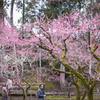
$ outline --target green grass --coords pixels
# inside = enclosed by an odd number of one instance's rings
[[[98,97],[93,97],[96,99],[100,99],[100,96],[96,96]]]
[[[47,99],[59,99],[57,98],[61,99],[65,99],[65,96],[63,95],[54,96],[54,97],[51,95],[49,96],[44,97]],[[69,98],[68,97],[67,95],[66,98],[71,99],[76,100],[76,96],[72,96]],[[94,97],[94,99],[100,99],[100,96],[96,96],[98,97]],[[87,99],[87,96],[84,98]]]
[[[54,97],[50,95],[51,96],[47,96],[44,98],[49,99],[59,99],[57,98],[61,99],[64,99],[64,96],[61,96],[57,95],[59,96],[54,96]]]
[[[52,89],[56,87],[53,82],[49,82],[45,85],[45,89]]]
[[[61,99],[65,99],[65,96],[64,95],[60,96],[61,95],[55,96],[53,97],[51,94],[50,96],[46,96],[46,99],[59,99],[57,98]],[[72,96],[68,99],[76,99],[76,96]],[[67,95],[66,98],[68,98]]]

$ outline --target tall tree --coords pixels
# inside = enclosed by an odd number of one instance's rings
[[[25,10],[25,0],[23,0],[23,23],[24,25],[25,16],[24,18]]]
[[[93,94],[93,90],[96,84],[97,84],[97,80],[87,81],[86,76],[85,78],[84,73],[79,73],[83,70],[82,69],[80,66],[76,66],[73,62],[73,58],[82,65],[87,61],[90,60],[89,51],[93,54],[92,62],[93,61],[95,61],[94,58],[98,60],[97,64],[98,63],[95,68],[95,73],[94,71],[93,75],[87,74],[91,76],[96,76],[97,71],[99,74],[100,70],[100,56],[99,58],[100,50],[100,33],[99,35],[100,29],[100,17],[97,13],[96,16],[92,17],[92,14],[86,14],[79,12],[71,12],[69,16],[68,14],[62,16],[62,18],[60,18],[52,20],[45,21],[43,18],[40,18],[40,20],[36,20],[36,22],[31,25],[36,26],[38,26],[40,31],[39,32],[39,33],[35,31],[29,32],[31,36],[27,35],[21,38],[18,37],[18,34],[16,34],[15,30],[14,33],[10,32],[8,32],[8,29],[11,30],[11,28],[9,29],[10,28],[3,29],[3,32],[7,34],[4,35],[10,37],[7,39],[1,35],[0,36],[2,40],[4,39],[10,45],[12,44],[10,43],[16,42],[16,44],[20,44],[21,45],[25,44],[30,46],[34,46],[32,45],[35,44],[39,47],[46,51],[51,55],[52,59],[52,60],[60,62],[63,66],[69,69],[70,73],[72,73],[79,81],[79,85],[81,80],[86,90],[87,96],[88,96],[88,100],[94,100]],[[23,28],[25,28],[25,30],[30,30],[31,28],[27,26],[23,25]],[[88,43],[89,39],[88,37],[88,33],[90,33],[91,37],[91,43]],[[60,72],[65,73],[67,73],[60,70],[58,70]],[[3,46],[3,44],[5,44],[6,43],[1,41]],[[27,52],[26,48],[25,50],[24,48],[24,52]],[[56,69],[56,70],[58,69],[54,68],[52,69]],[[79,67],[79,71],[78,69]]]
[[[24,17],[24,23],[27,22],[34,22],[38,14],[39,10],[40,7],[41,9],[41,5],[45,5],[43,3],[44,0],[23,0],[23,3],[22,0],[20,0],[16,1],[16,3],[18,12],[20,10],[22,10],[23,15],[21,16]],[[20,17],[19,21],[22,22],[23,22],[23,18],[21,19]],[[42,2],[42,3],[41,4],[41,2]]]
[[[84,72],[80,73],[82,70],[83,69],[79,66],[82,65],[84,65],[88,60],[92,59],[92,62],[96,60],[93,59],[96,58],[98,61],[96,66],[95,67],[95,72],[89,74],[89,72],[87,72],[90,77],[94,75],[95,76],[97,72],[100,72],[100,58],[98,55],[100,52],[100,40],[98,37],[100,36],[99,32],[100,32],[99,28],[100,24],[100,15],[99,17],[97,13],[96,16],[92,17],[92,14],[86,14],[79,12],[71,12],[70,15],[63,15],[62,18],[51,20],[46,21],[42,18],[33,24],[34,26],[38,25],[40,31],[38,33],[34,31],[32,33],[33,36],[28,39],[24,39],[24,43],[28,41],[30,41],[29,44],[33,43],[32,42],[39,46],[41,48],[47,51],[51,56],[53,61],[54,60],[55,60],[61,63],[64,67],[69,69],[71,73],[77,77],[78,80],[79,78],[79,85],[81,81],[85,88],[88,98],[88,100],[94,100],[93,92],[94,88],[97,83],[97,80],[92,80],[92,83],[89,79],[88,82],[85,76],[84,77]],[[82,63],[77,66],[73,63],[73,58],[75,58],[75,61]],[[88,36],[88,32],[90,32],[91,36],[91,42],[92,43],[88,44],[89,39]],[[94,57],[90,58],[89,54],[89,50],[93,55]],[[59,72],[66,73],[66,72],[59,70],[58,70]],[[54,68],[52,69],[56,70],[58,69]],[[93,53],[96,52],[97,54]],[[92,67],[94,67],[93,65]],[[79,67],[79,71],[78,69]],[[78,100],[80,100],[79,98]]]
[[[11,26],[13,26],[13,14],[14,4],[15,0],[12,0],[11,3],[11,13],[10,11],[11,19]]]
[[[3,15],[4,12],[3,7],[4,9],[3,4],[3,0],[0,0],[0,24],[3,20],[4,14]]]
[[[82,8],[82,6],[83,8],[85,4],[85,0],[52,0],[54,1],[46,0],[27,0],[25,1],[25,5],[22,4],[24,3],[20,0],[18,1],[16,1],[17,6],[18,10],[23,9],[24,5],[25,6],[25,10],[24,15],[25,22],[30,22],[30,23],[35,21],[36,18],[42,16],[46,17],[47,16],[48,18],[52,17],[57,19],[59,15],[60,16],[62,14],[67,13],[65,12],[69,13],[73,10],[77,10]],[[21,22],[21,19],[20,20]]]
[[[44,14],[44,16],[48,16],[49,18],[52,17],[57,19],[60,15],[66,13],[66,12],[69,13],[73,10],[77,10],[83,8],[85,4],[85,0],[48,0],[48,2],[46,2],[46,7],[39,10],[42,11]]]

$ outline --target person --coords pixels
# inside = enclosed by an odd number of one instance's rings
[[[9,93],[11,93],[12,84],[12,80],[11,80],[7,78],[6,87]]]
[[[8,100],[8,93],[6,87],[3,87],[2,90],[2,99],[0,100]]]
[[[47,95],[43,95],[43,84],[41,84],[40,83],[39,88],[37,91],[37,100],[44,100],[44,97]]]

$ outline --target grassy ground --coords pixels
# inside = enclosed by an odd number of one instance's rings
[[[57,98],[61,99],[65,99],[65,96],[58,96],[60,95],[56,96],[52,97],[54,96],[47,96],[46,99],[59,99]],[[76,96],[71,96],[70,98],[66,97],[66,99],[70,99],[75,100],[76,98]],[[96,97],[93,98],[96,99],[100,100],[100,96]],[[84,98],[87,99],[87,97]]]
[[[70,98],[66,97],[65,99],[65,96],[58,96],[60,95],[53,97],[54,96],[49,96],[45,97],[45,100],[75,100],[76,98],[76,96],[71,96]],[[12,97],[11,96],[12,100],[22,100],[22,97],[20,96],[16,97]],[[100,100],[100,96],[96,97],[94,97],[94,100]],[[29,98],[28,96],[26,100],[31,100],[31,99],[30,95]],[[36,100],[36,98],[34,97],[32,97],[32,100]],[[87,97],[84,99],[87,100]],[[1,96],[0,98],[1,100]]]

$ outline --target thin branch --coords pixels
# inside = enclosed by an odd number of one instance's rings
[[[93,51],[94,45],[88,49],[90,49],[90,51],[97,60],[100,61],[100,57],[96,54],[95,55],[95,50],[94,52],[95,48]]]
[[[62,50],[64,49],[59,45],[55,43],[55,45],[61,49]]]
[[[41,29],[49,35],[49,36],[46,36],[44,33],[44,36],[48,39],[52,46],[54,46],[52,41],[51,38],[51,34],[50,36],[49,31],[48,33],[44,28],[40,26]]]
[[[64,50],[66,55],[67,49],[68,51],[65,41],[66,43],[66,39],[63,40],[64,44],[64,48],[66,48]]]
[[[37,43],[36,43],[39,47],[50,52],[53,50],[51,48],[51,50],[48,48],[41,45]]]
[[[16,85],[22,89],[24,92],[24,90],[21,86],[16,83]]]
[[[77,86],[77,84],[73,75],[72,73],[71,76],[71,77],[75,86]]]

